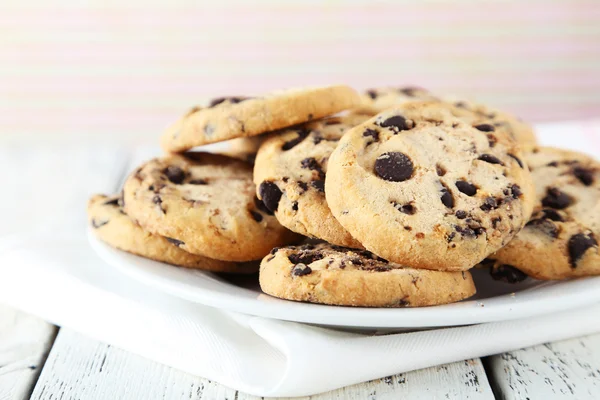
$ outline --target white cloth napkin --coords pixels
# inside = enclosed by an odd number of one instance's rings
[[[318,393],[380,377],[446,363],[494,354],[543,343],[600,332],[600,305],[528,319],[418,332],[378,336],[349,333],[301,324],[235,314],[188,302],[151,289],[123,275],[102,261],[93,251],[87,241],[86,233],[80,221],[45,228],[26,236],[3,237],[0,241],[0,301],[60,325],[151,359],[258,396],[298,396]],[[542,136],[546,143],[560,145],[596,153],[600,142],[599,124],[572,123],[544,128]]]

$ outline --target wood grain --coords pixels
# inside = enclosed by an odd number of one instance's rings
[[[562,399],[595,400],[600,399],[600,334],[586,337],[547,344],[489,357],[485,361],[491,379],[494,383],[495,392],[503,399]]]
[[[204,400],[257,400],[260,398],[245,394],[200,377],[194,376],[148,360],[133,354],[93,340],[68,329],[62,329],[57,338],[32,396],[34,400],[51,399],[117,399],[126,400],[181,399]],[[357,399],[388,400],[401,398],[420,399],[442,398],[449,399],[493,399],[491,388],[487,381],[483,367],[479,360],[470,360],[384,378],[309,397],[314,400]]]

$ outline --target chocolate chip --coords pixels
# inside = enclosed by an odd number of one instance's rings
[[[374,90],[367,90],[366,92],[368,96],[372,99],[376,99],[378,95],[376,91]]]
[[[488,132],[493,132],[495,131],[495,127],[493,125],[487,124],[480,124],[473,127],[479,130],[479,131]]]
[[[452,194],[445,185],[444,185],[441,190],[442,194],[440,198],[442,203],[447,207],[449,208],[453,208],[455,203],[454,198]]]
[[[168,237],[165,237],[166,240],[172,244],[179,247],[186,244],[184,242],[180,240]]]
[[[164,171],[164,173],[169,180],[170,181],[175,184],[181,184],[185,178],[185,172],[180,168],[176,166],[168,166]]]
[[[466,108],[464,109],[468,108],[468,106],[465,102],[461,101],[459,101],[454,103],[454,106],[460,108]]]
[[[555,210],[551,209],[544,209],[541,211],[543,214],[543,218],[549,219],[553,221],[559,222],[563,222],[564,220],[562,216]]]
[[[297,183],[300,188],[303,192],[308,190],[308,184],[304,182],[300,181],[297,182]]]
[[[413,124],[411,120],[407,121],[404,117],[399,115],[395,115],[384,120],[385,121],[378,122],[379,126],[387,128],[391,128],[395,132],[397,132],[405,130],[409,130],[413,128]]]
[[[209,105],[209,109],[223,103],[226,101],[228,101],[235,104],[249,99],[249,97],[223,97],[219,98],[216,98],[210,101]]]
[[[202,179],[193,179],[187,182],[188,184],[197,185],[206,185],[209,183],[206,180]]]
[[[304,276],[309,274],[312,273],[312,269],[308,266],[302,263],[299,263],[294,266],[292,270],[292,275],[297,276]]]
[[[263,181],[259,187],[259,194],[265,206],[269,211],[274,212],[277,210],[278,206],[282,193],[278,186],[273,182],[267,181]]]
[[[515,160],[517,161],[518,165],[522,168],[524,168],[524,165],[521,159],[520,159],[516,156],[512,154],[508,153],[508,157],[509,156]]]
[[[455,214],[456,217],[461,220],[466,218],[468,213],[462,210],[457,210]]]
[[[572,198],[568,195],[564,193],[557,188],[548,188],[546,196],[542,200],[543,206],[561,210],[569,207],[572,203]]]
[[[477,192],[477,187],[465,181],[457,181],[455,184],[456,186],[459,190],[460,191],[468,196],[474,196]]]
[[[488,212],[492,210],[497,209],[499,205],[497,200],[493,197],[487,197],[484,201],[483,205],[479,206],[482,211]]]
[[[577,167],[573,169],[573,173],[578,180],[582,182],[585,186],[591,186],[594,182],[594,175],[592,170],[580,167]]]
[[[370,137],[372,138],[372,142],[367,143],[369,144],[379,141],[379,133],[377,130],[368,128],[363,132],[363,137]]]
[[[405,154],[398,152],[389,152],[381,155],[375,160],[375,171],[378,176],[385,180],[396,182],[402,182],[412,177],[414,170],[413,164],[410,158]]]
[[[502,220],[502,218],[498,217],[497,218],[493,218],[491,222],[492,222],[492,228],[496,229],[498,225]]]
[[[416,212],[416,207],[413,206],[415,205],[409,204],[404,204],[404,205],[396,203],[397,202],[392,202],[392,205],[399,211],[405,214],[410,215],[414,215]]]
[[[523,195],[522,191],[519,185],[515,184],[513,184],[510,188],[512,194],[512,198],[517,199]]]
[[[443,176],[447,173],[446,169],[439,164],[436,164],[436,172],[438,176]]]
[[[568,248],[570,260],[570,263],[573,268],[576,268],[578,262],[590,248],[599,246],[596,240],[592,234],[588,235],[581,233],[582,234],[577,234],[572,237],[571,238],[568,243]]]
[[[318,252],[311,249],[307,249],[297,253],[290,254],[288,257],[289,261],[295,264],[303,263],[304,264],[309,264],[316,261],[320,260],[324,258],[323,254]]]
[[[282,150],[286,151],[291,149],[300,143],[307,137],[310,132],[308,130],[304,129],[299,129],[297,132],[297,137],[284,143],[282,146]]]
[[[494,135],[490,134],[487,135],[488,139],[488,143],[490,147],[495,147],[496,143],[497,143],[497,139]]]
[[[475,238],[482,234],[486,230],[482,227],[474,227],[476,228],[467,227],[455,226],[455,230],[459,233],[464,237],[471,238]]]
[[[310,157],[311,158],[306,158],[302,160],[301,161],[301,166],[303,169],[307,169],[316,171],[318,173],[319,179],[323,180],[325,177],[325,173],[322,168],[318,161],[314,158]]]
[[[502,161],[500,160],[496,157],[492,155],[488,154],[482,154],[479,158],[479,160],[487,162],[493,164],[498,164],[503,165]]]
[[[103,205],[105,205],[118,206],[119,202],[119,198],[117,197],[118,198],[111,199],[103,203]]]
[[[153,195],[152,201],[154,204],[158,204],[158,205],[162,204],[162,199],[159,195],[155,195],[154,197]]]
[[[521,282],[527,279],[527,275],[521,271],[510,265],[503,264],[496,267],[492,266],[490,269],[490,274],[493,279],[498,281],[502,281],[513,284]]]
[[[558,167],[559,164],[558,161],[553,161],[549,163],[545,166],[552,167]]]
[[[256,196],[254,196],[254,203],[257,208],[261,211],[269,215],[273,215],[273,212],[267,208],[263,202]]]
[[[425,91],[424,89],[417,87],[406,87],[402,88],[399,88],[398,91],[409,97],[415,97],[418,92],[421,91]]]
[[[274,247],[269,253],[269,254],[274,255],[275,255],[280,248],[278,247]]]
[[[297,211],[298,209],[298,202],[296,201],[295,200],[292,204],[292,209],[293,211]]]
[[[98,222],[96,219],[92,219],[91,222],[92,227],[95,229],[97,229],[109,223],[109,220],[103,221]]]
[[[543,233],[548,236],[553,238],[557,238],[559,234],[558,228],[551,220],[545,219],[539,218],[541,219],[533,219],[526,224],[527,227],[533,228]]]
[[[261,222],[263,220],[263,216],[260,213],[253,210],[249,210],[249,212],[254,220],[257,222]]]
[[[325,181],[323,180],[316,180],[311,182],[311,186],[312,186],[317,190],[324,193],[325,191]]]

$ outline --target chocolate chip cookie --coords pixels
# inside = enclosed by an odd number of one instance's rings
[[[154,159],[144,164],[128,177],[124,187],[124,211],[149,232],[174,239],[183,250],[215,259],[229,261],[247,261],[260,259],[274,247],[290,243],[298,237],[280,225],[270,211],[255,197],[256,188],[252,181],[252,165],[223,155],[197,152]]]
[[[519,146],[505,134],[497,131],[493,125],[487,124],[472,125],[462,118],[455,116],[455,106],[437,102],[407,103],[384,112],[346,133],[329,159],[325,185],[327,202],[334,216],[365,248],[388,260],[413,267],[449,271],[467,270],[510,241],[530,218],[535,198],[533,184]]]
[[[597,240],[600,235],[600,163],[586,155],[575,152],[545,147],[537,147],[525,155],[525,159],[531,170],[537,194],[537,200],[532,218],[518,235],[503,248],[491,256],[497,264],[515,268],[536,279],[554,280],[593,275],[600,275],[600,254]]]
[[[342,136],[347,130],[365,121],[367,116],[350,114],[342,117],[332,117],[291,128],[270,137],[261,147],[257,155],[254,171],[254,181],[257,186],[258,197],[263,200],[267,208],[274,212],[280,223],[291,230],[310,237],[322,239],[334,244],[358,248],[363,248],[339,223],[333,216],[326,202],[324,185],[328,159]]]
[[[412,86],[406,86],[402,87],[386,87],[367,89],[362,95],[362,104],[357,108],[357,112],[368,114],[375,115],[389,108],[397,106],[407,102],[418,101],[439,101],[439,99],[426,89]]]
[[[161,141],[163,149],[170,153],[182,152],[201,145],[223,141],[235,138],[252,136],[320,118],[354,107],[360,103],[360,98],[357,92],[344,85],[294,89],[270,93],[260,97],[232,97],[213,99],[207,107],[195,107],[165,132]]]
[[[89,199],[87,210],[90,226],[97,237],[111,246],[143,257],[179,266],[216,272],[237,273],[245,274],[258,272],[258,263],[238,263],[216,260],[186,252],[179,247],[179,240],[152,234],[144,230],[129,217],[123,211],[119,204],[119,196],[95,195]]]
[[[265,293],[284,299],[334,305],[365,307],[418,307],[451,303],[465,299],[475,294],[476,290],[469,271],[457,272],[446,272],[407,268],[395,263],[391,263],[365,250],[354,250],[328,244],[316,244],[274,249],[261,263],[259,278],[261,287]]]

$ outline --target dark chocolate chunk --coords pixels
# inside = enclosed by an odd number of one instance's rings
[[[404,204],[404,205],[396,203],[397,202],[392,202],[392,205],[399,211],[405,214],[412,215],[416,214],[416,207],[413,206],[415,205],[409,204]]]
[[[297,211],[298,209],[298,202],[296,201],[295,200],[292,204],[292,209],[293,211]]]
[[[298,185],[302,191],[307,191],[308,189],[308,184],[304,182],[300,181],[298,181]]]
[[[568,243],[568,250],[570,259],[570,263],[573,268],[576,268],[578,262],[590,248],[597,247],[598,244],[592,233],[588,235],[581,233],[582,234],[577,234],[572,237],[571,238]]]
[[[546,166],[551,167],[558,167],[559,165],[558,161],[551,161],[553,162],[549,162]]]
[[[196,185],[206,185],[209,183],[206,180],[202,179],[193,179],[186,183]]]
[[[498,217],[497,218],[493,218],[491,222],[492,222],[492,228],[496,229],[498,225],[502,220],[502,218]]]
[[[152,201],[154,204],[158,204],[158,205],[162,204],[162,199],[159,195],[155,195],[154,197],[153,195]]]
[[[303,169],[307,169],[312,170],[317,172],[318,174],[319,179],[323,180],[325,177],[325,173],[322,168],[318,161],[315,158],[311,157],[310,158],[306,158],[302,160],[301,161],[301,166]]]
[[[495,127],[493,125],[487,124],[480,124],[473,127],[484,132],[493,132],[495,131]]]
[[[510,188],[512,194],[512,198],[517,199],[523,195],[521,194],[523,194],[519,185],[515,184],[513,184]]]
[[[259,187],[259,193],[262,200],[264,204],[269,211],[274,212],[277,210],[278,206],[282,193],[278,186],[273,182],[267,181],[263,181]]]
[[[447,172],[445,168],[439,164],[436,164],[436,172],[438,176],[444,176]]]
[[[409,97],[415,97],[418,92],[421,91],[425,91],[424,89],[417,87],[402,87],[404,88],[399,88],[398,91]]]
[[[467,227],[455,226],[455,230],[459,233],[464,237],[471,238],[475,238],[482,234],[486,230],[482,227]]]
[[[325,181],[323,180],[315,180],[311,182],[311,186],[312,186],[317,190],[321,192],[325,192]]]
[[[487,162],[493,164],[498,164],[503,165],[502,161],[500,160],[496,157],[490,154],[482,154],[479,158],[479,160]]]
[[[488,212],[492,210],[497,209],[499,205],[497,200],[493,197],[487,197],[484,201],[483,205],[479,206],[482,211]]]
[[[175,184],[181,184],[185,178],[185,172],[180,168],[176,166],[168,166],[164,171],[164,173],[169,180],[170,181]]]
[[[543,214],[543,218],[549,219],[553,221],[559,222],[563,222],[564,220],[563,218],[556,210],[552,209],[544,209],[541,211]]]
[[[490,134],[487,135],[488,139],[488,143],[490,147],[495,147],[496,143],[497,143],[497,139],[494,135]]]
[[[407,121],[404,117],[399,115],[394,116],[390,117],[385,120],[377,123],[382,127],[390,128],[396,132],[413,129],[412,121]]]
[[[297,276],[304,276],[309,274],[312,273],[312,269],[308,266],[302,263],[299,263],[294,266],[292,270],[292,275]]]
[[[378,95],[376,91],[374,90],[367,90],[366,92],[368,96],[372,99],[376,99]]]
[[[254,203],[257,208],[261,211],[269,215],[273,215],[273,212],[267,208],[263,202],[256,196],[254,198]]]
[[[186,244],[186,243],[180,240],[168,237],[165,237],[166,240],[172,244],[173,244],[179,247]]]
[[[453,208],[455,203],[454,198],[452,194],[445,185],[444,185],[441,190],[442,194],[440,198],[442,203],[447,207],[449,208]]]
[[[311,131],[309,131],[305,129],[299,129],[297,132],[297,137],[284,143],[282,146],[282,150],[286,151],[291,149],[300,143],[307,137],[310,132]]]
[[[509,156],[515,160],[521,168],[524,168],[524,165],[521,159],[516,156],[512,154],[508,153],[508,157]]]
[[[594,182],[594,175],[592,170],[580,167],[577,167],[573,169],[573,173],[578,180],[582,182],[585,186],[591,186]]]
[[[533,219],[529,221],[526,225],[528,227],[533,228],[543,233],[548,236],[553,238],[557,238],[559,234],[559,231],[556,225],[552,221],[548,219],[544,219],[540,218],[541,219]]]
[[[102,204],[105,205],[118,206],[119,204],[119,197],[112,199],[105,202]]]
[[[465,219],[467,216],[467,212],[462,210],[457,210],[455,214],[455,216],[459,219]]]
[[[546,196],[542,200],[543,206],[561,210],[566,208],[570,206],[573,202],[572,198],[568,195],[564,193],[557,188],[548,188]]]
[[[476,186],[465,181],[457,181],[455,184],[456,186],[459,190],[460,191],[468,196],[474,196],[477,192],[477,188]]]
[[[496,267],[490,267],[490,274],[493,279],[498,281],[502,281],[513,284],[518,283],[524,281],[527,277],[527,275],[521,271],[510,265],[503,264]]]
[[[379,133],[377,130],[368,128],[363,132],[363,137],[368,137],[372,138],[372,141],[375,142],[379,141]],[[370,145],[373,142],[369,142]]]
[[[249,210],[249,212],[254,220],[257,222],[261,222],[263,220],[263,216],[258,212],[253,210]]]
[[[209,109],[216,106],[227,101],[228,101],[235,104],[243,101],[249,99],[248,97],[223,97],[219,98],[216,98],[210,101],[209,105]]]
[[[381,155],[375,160],[375,171],[378,176],[385,180],[396,182],[402,182],[412,177],[414,170],[413,164],[410,158],[405,154],[398,152],[389,152]]]
[[[307,249],[297,253],[293,253],[288,256],[289,261],[295,264],[303,263],[304,264],[309,264],[315,261],[320,260],[324,258],[323,254],[317,251],[311,249]]]

